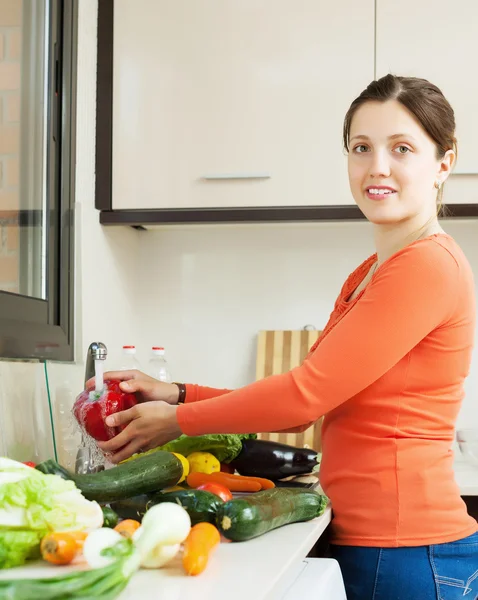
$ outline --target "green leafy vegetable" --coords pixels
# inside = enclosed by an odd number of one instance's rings
[[[193,452],[200,451],[209,452],[215,456],[220,462],[228,463],[237,457],[242,449],[242,439],[254,439],[258,436],[255,434],[209,434],[200,436],[191,436],[183,435],[176,439],[160,447],[147,452],[153,452],[160,450],[179,453],[186,457]]]
[[[37,552],[42,537],[51,531],[72,530],[86,530],[101,527],[103,520],[103,514],[99,505],[85,499],[72,481],[66,481],[55,475],[45,475],[36,470],[21,463],[5,458],[0,458],[0,569],[22,564],[33,554]]]
[[[5,569],[26,563],[27,558],[39,558],[39,547],[42,536],[41,532],[29,530],[10,530],[0,529],[0,569]]]
[[[105,567],[88,570],[75,571],[64,575],[39,579],[0,579],[0,598],[7,598],[11,600],[28,600],[44,598],[50,600],[90,600],[94,598],[98,600],[111,600],[117,597],[126,586],[131,576],[139,568],[139,560],[135,554],[119,560]]]
[[[118,542],[114,545],[103,549],[100,553],[103,556],[115,558],[120,558],[128,556],[132,554],[133,550],[133,541],[130,539],[123,539]]]

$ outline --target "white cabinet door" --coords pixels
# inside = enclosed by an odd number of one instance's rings
[[[377,78],[391,72],[397,75],[422,77],[437,85],[453,106],[457,123],[458,157],[455,173],[464,175],[469,173],[478,174],[478,12],[478,2],[474,0],[458,0],[452,4],[446,0],[377,0],[377,41],[376,56]],[[457,181],[449,181],[458,190],[464,188]],[[455,197],[451,201],[466,202],[470,199]]]
[[[287,0],[116,0],[114,27],[113,174],[113,209],[288,206],[293,205],[337,205],[354,203],[349,190],[341,136],[343,118],[350,103],[373,78],[374,26],[374,0],[301,0],[294,2]]]

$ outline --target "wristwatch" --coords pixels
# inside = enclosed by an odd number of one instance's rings
[[[186,393],[186,388],[185,384],[176,382],[172,382],[178,387],[179,391],[179,394],[177,404],[183,404],[185,403]]]

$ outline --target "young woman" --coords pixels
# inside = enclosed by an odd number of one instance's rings
[[[273,376],[233,391],[186,385],[160,383],[139,373],[112,372],[106,376],[124,379],[122,389],[138,393],[147,402],[109,418],[113,425],[127,425],[123,432],[101,447],[117,461],[185,434],[281,431],[303,430],[323,415],[323,457],[319,479],[333,506],[332,551],[341,566],[349,600],[449,600],[463,597],[478,598],[478,524],[467,512],[454,479],[452,445],[456,420],[463,397],[463,385],[470,366],[475,324],[475,303],[473,277],[469,264],[456,242],[444,232],[436,218],[444,184],[456,160],[454,112],[438,88],[425,80],[388,75],[371,83],[352,104],[345,118],[344,135],[350,185],[356,203],[374,227],[376,253],[364,261],[346,280],[325,329],[302,365],[285,374]]]

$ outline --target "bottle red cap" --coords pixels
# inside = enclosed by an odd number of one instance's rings
[[[133,345],[123,345],[123,349],[132,349],[136,347]]]
[[[164,347],[153,346],[152,349],[153,350],[164,350]]]

